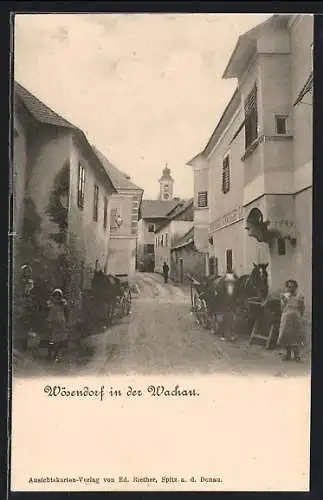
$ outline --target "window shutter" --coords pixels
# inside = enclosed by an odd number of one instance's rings
[[[257,88],[256,85],[250,93],[245,103],[245,114],[248,115],[255,109],[257,109]]]
[[[207,207],[208,204],[207,191],[203,191],[205,192],[199,192],[198,195],[198,207],[203,208]]]
[[[222,183],[222,189],[223,193],[227,193],[230,189],[230,161],[229,156],[226,156],[223,161]]]

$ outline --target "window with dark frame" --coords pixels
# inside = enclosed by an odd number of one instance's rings
[[[285,116],[280,116],[276,115],[275,118],[276,133],[282,135],[286,134],[287,130],[287,117]]]
[[[226,272],[231,273],[232,273],[233,269],[233,262],[232,249],[228,249],[227,251],[226,249]]]
[[[207,191],[203,191],[198,193],[198,207],[201,208],[206,208],[208,205],[208,193]]]
[[[223,160],[222,175],[222,190],[225,195],[230,189],[230,158],[228,154]]]
[[[286,244],[284,238],[278,238],[277,243],[278,251],[278,255],[286,255]]]
[[[78,207],[82,209],[84,208],[84,202],[85,182],[85,169],[81,163],[79,163],[78,170],[78,182],[77,201]]]
[[[152,223],[151,222],[148,226],[148,232],[154,232],[155,230],[155,225]]]
[[[106,195],[104,198],[104,209],[103,226],[105,230],[107,227],[107,220],[108,204],[108,200]]]
[[[99,188],[97,184],[94,184],[94,192],[93,209],[93,219],[94,221],[98,221],[98,208],[99,192]]]
[[[245,103],[245,148],[247,149],[258,136],[258,123],[257,100],[257,87],[256,84],[248,96]]]

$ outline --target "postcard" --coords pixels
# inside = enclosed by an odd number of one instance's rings
[[[311,366],[312,244],[313,14],[254,14],[134,13],[15,14],[13,18],[13,56],[11,132],[13,221],[12,286],[12,366],[10,475],[12,492],[135,491],[309,491]]]

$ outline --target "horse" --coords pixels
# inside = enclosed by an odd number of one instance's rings
[[[245,327],[250,334],[255,319],[248,300],[252,298],[259,301],[265,300],[268,294],[268,281],[267,264],[254,264],[250,274],[238,277],[235,273],[227,273],[221,276],[215,276],[207,277],[200,283],[194,283],[199,296],[196,302],[199,307],[194,309],[197,311],[198,321],[201,321],[204,326],[212,329],[214,333],[221,331],[226,337],[235,338],[235,331],[244,329]]]
[[[250,274],[243,275],[238,278],[237,306],[240,322],[240,329],[245,330],[247,335],[249,335],[256,319],[257,319],[255,307],[249,302],[252,300],[257,303],[264,303],[267,299],[269,291],[267,267],[268,269],[268,263],[263,263],[257,264],[253,263],[253,267]]]
[[[232,338],[233,336],[233,326],[235,319],[235,313],[237,293],[238,277],[233,273],[228,272],[224,275],[220,276],[212,276],[204,278],[201,283],[195,283],[195,288],[198,294],[198,297],[195,296],[195,311],[197,315],[198,322],[200,322],[207,328],[211,328],[215,331],[220,329]],[[221,317],[221,322],[217,320]]]

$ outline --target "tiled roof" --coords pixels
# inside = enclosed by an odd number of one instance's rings
[[[193,205],[193,198],[188,199],[190,200],[184,200],[178,201],[176,206],[168,212],[167,217],[169,220],[173,220],[177,218],[180,215],[191,205]]]
[[[143,200],[141,206],[141,218],[143,219],[166,218],[168,213],[179,203],[175,200]]]
[[[180,248],[194,242],[194,227],[192,226],[188,232],[178,240],[174,246],[173,245],[172,250],[174,249]]]
[[[104,176],[112,191],[117,193],[117,190],[112,181],[109,174],[105,169],[99,158],[96,156],[83,131],[63,118],[37,98],[15,80],[14,85],[14,92],[20,99],[27,110],[38,122],[57,127],[67,128],[76,132],[79,138],[91,156],[97,168]]]
[[[130,181],[130,176],[122,172],[115,167],[96,147],[92,145],[92,148],[105,168],[113,183],[117,190],[138,190],[143,191],[143,189],[139,187]]]
[[[16,94],[20,98],[27,109],[33,116],[37,121],[51,125],[60,127],[64,127],[73,129],[78,130],[78,128],[53,111],[41,101],[23,87],[16,81],[14,84],[14,90]]]
[[[190,206],[193,206],[193,198],[192,198],[188,200],[183,200],[177,201],[177,205],[172,209],[169,211],[166,217],[167,220],[158,227],[155,231],[155,233],[157,233],[162,229],[168,225],[171,221],[176,220],[180,220],[179,218],[181,214],[187,210]],[[192,221],[193,219],[193,213],[192,215]]]

